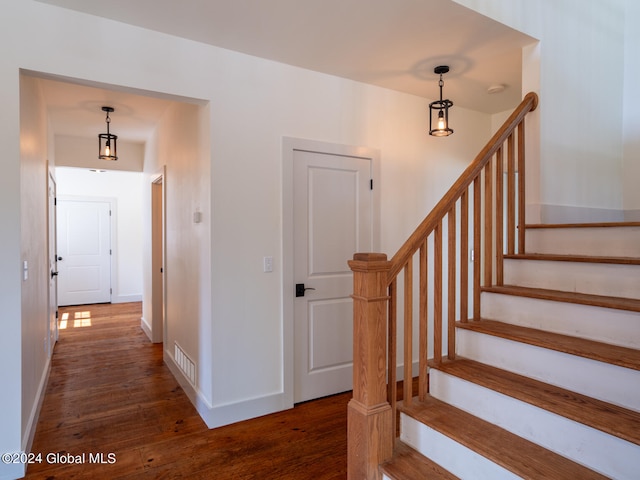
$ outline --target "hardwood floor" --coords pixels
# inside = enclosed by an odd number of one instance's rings
[[[53,356],[51,372],[32,448],[34,454],[41,454],[41,462],[29,465],[26,478],[34,479],[219,479],[346,479],[346,411],[351,392],[297,405],[294,409],[212,430],[208,429],[162,360],[162,346],[151,344],[140,328],[141,305],[137,303],[112,305],[94,305],[61,309],[61,324],[60,337]],[[57,463],[68,459],[79,460],[75,463]],[[103,454],[103,463],[96,463],[100,458],[95,454]]]

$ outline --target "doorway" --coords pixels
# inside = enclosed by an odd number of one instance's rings
[[[164,319],[166,315],[165,312],[165,215],[164,172],[154,178],[151,184],[151,265],[152,272],[151,279],[151,304],[152,328],[151,339],[153,343],[165,343],[165,335],[166,331]]]
[[[60,196],[57,203],[57,246],[58,250],[57,265],[59,274],[58,279],[58,306],[106,303],[111,302],[112,240],[112,219],[115,208],[113,199],[99,198],[73,198]]]
[[[49,299],[48,312],[49,316],[48,327],[48,342],[47,355],[51,354],[58,339],[58,268],[57,237],[57,206],[56,193],[57,189],[54,175],[49,164],[47,165],[48,175],[48,197],[47,201],[48,217],[48,228],[47,232],[48,240],[49,274]]]
[[[347,264],[356,252],[377,251],[379,234],[379,200],[375,187],[378,165],[378,152],[372,149],[337,145],[294,139],[285,139],[284,151],[285,195],[285,242],[284,249],[285,329],[292,344],[289,359],[291,365],[284,370],[290,372],[292,397],[295,403],[350,390],[352,385],[353,310],[351,296],[353,291],[352,274]]]

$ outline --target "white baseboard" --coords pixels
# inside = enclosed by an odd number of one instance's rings
[[[624,215],[624,221],[629,222],[640,222],[640,209],[635,209],[637,210],[625,210]]]
[[[36,395],[37,399],[34,403],[31,411],[29,415],[27,424],[23,432],[22,445],[22,451],[27,453],[31,451],[32,446],[40,413],[46,390],[51,369],[51,357],[48,357],[40,379]],[[24,465],[7,464],[2,463],[0,466],[0,479],[10,479],[21,478],[27,473]]]
[[[396,377],[397,381],[403,381],[404,379],[404,364],[400,364],[396,366]],[[413,379],[419,375],[419,362],[418,360],[414,360],[412,364],[412,372],[411,374]]]
[[[123,303],[138,302],[142,302],[143,298],[142,294],[137,294],[133,295],[116,295],[112,296],[111,303],[116,304]]]
[[[37,393],[37,400],[34,404],[31,412],[30,413],[28,422],[24,431],[26,435],[22,442],[24,451],[29,452],[31,448],[35,434],[38,420],[45,394],[51,368],[51,357],[49,356],[46,361],[46,364],[39,383]]]
[[[282,392],[222,405],[213,405],[203,396],[202,392],[191,384],[179,368],[170,352],[164,350],[164,361],[192,403],[207,426],[211,429],[273,413],[292,408],[293,404],[287,401],[287,396]]]
[[[151,327],[146,320],[145,317],[141,317],[141,322],[140,324],[141,328],[150,341],[153,342],[152,331]]]
[[[201,409],[196,405],[201,416],[209,428],[215,428],[245,420],[251,419],[289,409],[293,408],[294,404],[287,404],[286,399],[286,395],[282,392],[271,394],[230,404],[214,406],[205,411]]]

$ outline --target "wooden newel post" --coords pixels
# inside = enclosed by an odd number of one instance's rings
[[[348,480],[376,480],[381,478],[378,468],[379,464],[391,458],[393,451],[394,433],[392,429],[392,411],[387,399],[386,391],[387,337],[387,309],[388,301],[387,276],[389,269],[389,263],[385,254],[373,253],[357,253],[349,264],[353,272],[354,284],[353,302],[354,320],[353,396],[348,406]]]

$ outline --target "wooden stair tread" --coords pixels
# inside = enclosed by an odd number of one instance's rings
[[[591,294],[536,288],[507,285],[499,286],[483,287],[482,291],[487,292],[496,293],[555,301],[571,303],[638,312],[640,312],[640,299],[616,297]]]
[[[380,471],[385,474],[390,478],[400,480],[416,480],[421,479],[444,480],[458,480],[458,478],[431,460],[425,457],[412,448],[400,441],[397,441],[394,450],[394,454],[392,459],[380,465]]]
[[[479,321],[457,322],[456,327],[496,336],[536,346],[595,360],[640,371],[640,350],[608,344],[586,339],[509,324],[492,320],[483,319]]]
[[[506,469],[525,479],[552,478],[558,480],[579,478],[584,480],[608,478],[602,475],[494,425],[429,396],[423,403],[415,398],[411,406],[400,406],[402,412],[458,442]]]
[[[630,265],[640,265],[640,258],[632,257],[593,256],[579,255],[555,254],[532,254],[516,254],[504,255],[505,259],[546,261],[558,261],[569,262],[590,263],[607,264]]]
[[[597,223],[570,223],[548,224],[526,224],[524,229],[558,228],[591,228],[624,227],[636,227],[640,226],[640,222],[599,222]]]
[[[536,380],[468,359],[460,358],[453,361],[445,360],[439,366],[430,361],[430,367],[501,393],[607,433],[635,444],[640,445],[640,413]]]

